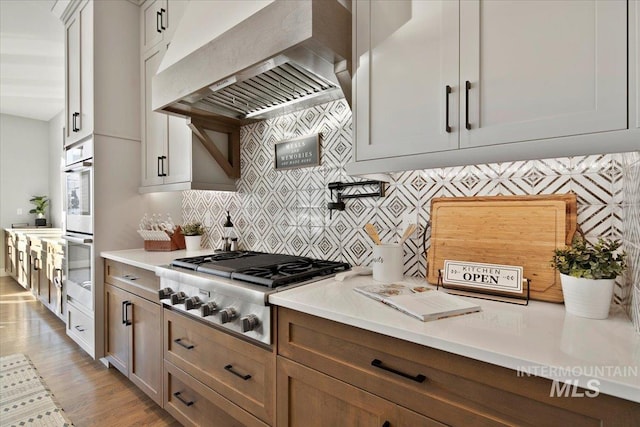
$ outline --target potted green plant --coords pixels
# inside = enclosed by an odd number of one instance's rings
[[[623,272],[626,267],[626,254],[619,250],[621,242],[617,240],[601,239],[595,244],[588,242],[584,236],[579,236],[574,239],[571,246],[555,250],[551,265],[559,271],[560,275],[566,310],[570,313],[578,316],[596,319],[604,319],[608,317],[615,284],[615,278]]]
[[[182,232],[185,237],[185,242],[186,250],[189,251],[199,250],[201,246],[201,238],[205,231],[205,229],[201,222],[187,222],[182,227]]]
[[[30,200],[36,207],[30,210],[29,213],[33,214],[37,214],[37,218],[35,224],[37,226],[45,226],[46,224],[45,212],[49,202],[48,196],[33,196]]]

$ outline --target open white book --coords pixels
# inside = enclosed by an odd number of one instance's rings
[[[376,300],[380,301],[404,313],[424,321],[432,320],[480,311],[480,306],[455,296],[423,286],[413,286],[405,284],[395,283],[394,284],[374,285],[355,287],[354,291]]]

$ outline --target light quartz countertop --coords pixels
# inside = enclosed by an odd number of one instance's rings
[[[427,322],[420,321],[353,291],[354,286],[374,284],[372,277],[358,276],[340,282],[328,279],[273,294],[269,296],[269,303],[331,320],[515,370],[523,374],[530,374],[554,380],[575,381],[585,389],[589,383],[603,393],[640,403],[640,335],[635,332],[632,324],[620,307],[613,308],[607,320],[586,319],[566,314],[564,305],[532,301],[526,306],[462,297],[483,306],[481,312]],[[214,250],[189,251],[151,252],[140,249],[101,252],[102,257],[152,271],[158,266],[167,264],[176,258],[209,254]],[[407,283],[425,285],[423,279],[407,278]]]
[[[202,255],[206,255],[214,253],[214,249],[205,249],[197,251],[175,250],[177,251],[146,251],[143,249],[129,249],[131,250],[105,251],[99,253],[101,257],[115,261],[124,263],[147,270],[154,271],[156,266],[167,265],[174,259]]]
[[[602,393],[640,403],[640,335],[636,333],[631,322],[620,307],[613,307],[607,320],[595,320],[578,317],[565,313],[564,305],[534,301],[524,306],[472,298],[461,297],[482,306],[481,312],[427,322],[423,322],[367,297],[353,291],[353,287],[375,284],[371,277],[360,276],[347,279],[343,282],[328,279],[273,294],[269,298],[269,303],[320,317],[515,370],[514,374],[529,374],[563,382],[571,381],[591,392],[596,389]],[[424,285],[424,279],[407,278],[406,283]]]

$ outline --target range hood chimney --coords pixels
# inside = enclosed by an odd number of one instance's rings
[[[242,124],[277,116],[297,110],[344,97],[351,104],[351,12],[337,0],[275,0],[241,22],[159,72],[152,80],[152,106],[155,111],[201,119],[215,119]],[[193,28],[186,13],[178,28]],[[211,2],[212,13],[215,13],[215,2]]]

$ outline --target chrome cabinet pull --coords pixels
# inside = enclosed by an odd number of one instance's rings
[[[471,84],[470,81],[466,81],[465,84],[465,95],[466,93],[465,100],[465,126],[467,130],[471,130],[471,125],[469,121],[469,93],[471,88]]]
[[[445,105],[446,110],[445,125],[445,130],[447,133],[451,133],[451,128],[449,124],[449,94],[450,96],[452,90],[450,85],[446,85],[445,97],[446,101],[446,107]]]
[[[375,367],[395,374],[411,380],[420,383],[424,382],[427,379],[425,375],[420,374],[413,376],[389,367],[383,365],[383,362],[375,358],[370,364]]]
[[[233,367],[231,364],[224,366],[224,369],[237,376],[241,378],[246,381],[247,380],[251,378],[251,374],[250,376],[249,374],[243,375],[233,369]]]
[[[190,344],[187,343],[187,344],[184,343],[181,338],[177,338],[179,339],[175,339],[174,342],[175,343],[179,345],[188,350],[190,350],[194,348],[194,345]]]
[[[188,401],[181,396],[181,392],[176,392],[172,395],[186,406],[191,406],[195,403],[192,401]]]

